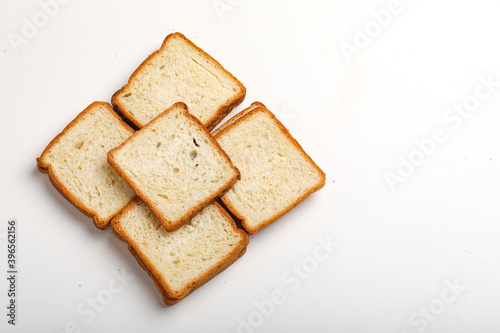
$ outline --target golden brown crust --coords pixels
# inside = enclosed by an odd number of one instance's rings
[[[221,131],[227,127],[232,124],[238,119],[255,108],[260,107],[266,108],[266,106],[260,102],[256,101],[256,102],[251,103],[251,105],[243,110],[239,112],[234,116],[229,119],[229,120],[225,122],[219,127],[213,131],[212,130],[212,135],[215,136]]]
[[[181,297],[177,298],[171,297],[167,292],[160,282],[154,275],[148,267],[142,260],[132,246],[128,245],[129,252],[132,254],[143,270],[147,272],[147,273],[153,281],[155,285],[161,296],[164,303],[169,306],[173,305],[177,303],[189,295],[195,290],[205,283],[209,281],[209,280],[202,283],[196,288],[192,289]],[[234,260],[227,260],[227,266],[221,269],[210,278],[214,277],[228,267],[238,259],[243,256],[246,251],[246,247],[245,246]]]
[[[229,220],[234,231],[242,236],[242,241],[235,247],[233,251],[216,264],[212,269],[199,276],[198,278],[187,285],[181,291],[177,292],[173,291],[168,284],[162,277],[162,274],[155,267],[141,250],[135,241],[129,237],[127,233],[122,228],[120,222],[121,217],[142,201],[137,197],[125,207],[111,222],[113,230],[117,237],[128,245],[129,250],[134,256],[140,265],[149,275],[152,278],[166,305],[172,305],[178,302],[228,267],[246,252],[246,248],[249,242],[248,236],[244,230],[238,229],[235,223],[227,212],[216,202],[213,202],[215,206],[224,217]]]
[[[122,114],[139,128],[143,127],[146,124],[141,124],[119,100],[118,96],[120,96],[129,86],[136,77],[153,58],[158,54],[162,52],[166,49],[168,41],[172,38],[179,37],[186,41],[190,45],[214,63],[216,67],[217,67],[229,75],[240,88],[241,92],[232,99],[227,102],[227,104],[221,105],[211,118],[208,119],[204,125],[209,131],[215,127],[226,115],[230,113],[232,109],[243,101],[246,95],[246,87],[228,71],[216,60],[207,53],[192,42],[182,34],[178,32],[167,35],[161,46],[161,48],[155,51],[147,57],[131,75],[126,85],[113,94],[111,101],[112,105]]]
[[[282,134],[284,134],[300,153],[313,167],[318,173],[320,177],[320,182],[314,186],[310,188],[302,195],[283,209],[268,219],[261,222],[258,226],[254,227],[249,225],[244,215],[235,208],[227,198],[221,197],[220,199],[230,212],[240,220],[243,227],[246,231],[253,234],[275,221],[293,208],[314,192],[322,188],[325,184],[325,174],[312,159],[303,149],[299,143],[294,139],[286,128],[274,115],[274,114],[265,107],[260,106],[249,111],[247,111],[250,107],[242,111],[227,121],[228,125],[221,128],[214,136],[216,139],[219,138],[229,131],[234,127],[243,122],[254,114],[259,112],[263,112],[270,116],[273,120]]]
[[[148,267],[142,260],[138,254],[131,245],[128,245],[129,252],[132,254],[143,270],[147,272],[147,273],[153,281],[163,300],[166,305],[173,305],[183,299],[186,295],[184,297],[178,298],[171,298],[161,284]]]
[[[54,145],[88,113],[95,107],[100,106],[108,109],[124,128],[132,133],[136,132],[120,118],[109,104],[105,102],[95,101],[77,115],[77,117],[68,124],[47,146],[42,153],[39,158],[36,159],[37,163],[37,169],[43,173],[48,173],[49,179],[58,192],[74,206],[84,214],[92,219],[96,227],[100,229],[104,229],[107,228],[112,217],[106,220],[100,219],[96,212],[87,207],[71,193],[71,192],[58,178],[53,172],[50,164],[45,161],[46,156]]]
[[[119,221],[122,216],[136,205],[140,203],[141,199],[137,197],[129,203],[121,212],[112,219],[111,223],[113,232],[117,237],[119,239],[127,245],[129,251],[134,257],[141,267],[142,269],[146,271],[153,281],[156,287],[160,293],[165,304],[170,305],[177,303],[181,299],[177,299],[170,297],[158,280],[151,271],[138,254],[133,247],[128,241],[122,228]]]
[[[189,113],[186,104],[182,102],[177,102],[143,127],[143,128],[135,133],[119,146],[113,149],[108,152],[108,161],[111,165],[147,205],[162,223],[167,231],[174,231],[178,229],[187,222],[205,207],[232,187],[239,177],[239,171],[232,163],[229,157],[226,153],[220,146],[203,124],[194,116]],[[196,123],[202,131],[206,134],[207,138],[220,153],[223,157],[232,167],[236,174],[219,190],[199,203],[176,221],[171,221],[162,216],[162,212],[155,207],[153,203],[135,182],[127,175],[125,171],[115,160],[114,155],[117,151],[121,149],[131,142],[136,136],[140,135],[142,130],[146,130],[150,127],[157,121],[180,106],[184,115]]]
[[[246,93],[244,89],[243,92],[237,96],[234,101],[225,105],[222,105],[212,118],[210,118],[205,126],[206,127],[208,131],[210,131],[219,123],[238,105],[244,100]],[[238,84],[245,89],[242,85],[241,85],[238,80]]]

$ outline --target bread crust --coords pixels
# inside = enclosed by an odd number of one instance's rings
[[[159,115],[140,130],[136,132],[119,146],[113,149],[108,152],[108,161],[111,165],[138,195],[151,210],[156,217],[161,221],[167,231],[174,231],[178,229],[187,222],[209,204],[229,190],[240,177],[240,172],[232,163],[229,157],[205,126],[194,116],[188,112],[186,104],[182,102],[177,102]],[[183,114],[187,117],[194,121],[207,136],[207,138],[220,153],[229,165],[231,165],[235,173],[228,181],[228,182],[221,187],[219,191],[213,193],[195,206],[174,222],[166,219],[161,212],[141,189],[126,173],[124,169],[116,162],[114,155],[117,151],[128,145],[138,135],[140,135],[141,130],[146,130],[150,127],[157,121],[176,108],[181,108]]]
[[[243,240],[236,246],[232,252],[227,255],[210,269],[187,285],[179,292],[174,291],[162,277],[162,274],[155,267],[144,253],[140,249],[136,242],[123,230],[120,220],[122,216],[142,201],[137,197],[131,202],[117,215],[112,219],[111,223],[113,231],[118,238],[128,245],[128,249],[136,259],[139,264],[148,274],[152,279],[161,295],[163,300],[166,305],[171,305],[175,304],[190,294],[195,290],[226,269],[246,252],[246,248],[249,242],[248,236],[244,230],[238,229],[235,223],[227,212],[215,201],[214,205],[218,210],[230,223],[235,233],[239,233]]]
[[[248,107],[238,113],[227,121],[222,124],[221,125],[221,126],[216,129],[212,131],[212,135],[215,136],[220,132],[230,125],[232,125],[235,121],[243,116],[252,110],[258,107],[261,107],[266,108],[266,106],[262,103],[257,101],[255,102],[254,102]]]
[[[37,169],[42,173],[48,174],[49,179],[58,192],[68,201],[85,215],[91,218],[96,227],[100,229],[104,229],[108,227],[113,216],[107,219],[103,219],[98,216],[98,213],[85,206],[85,204],[76,198],[72,193],[57,176],[53,173],[51,164],[45,161],[46,156],[54,145],[87,114],[92,111],[93,108],[100,106],[109,110],[112,115],[116,118],[123,127],[131,133],[135,132],[131,127],[122,120],[108,103],[99,101],[95,101],[77,115],[77,117],[70,122],[46,147],[40,156],[41,157],[36,158],[37,164]]]
[[[240,220],[243,227],[247,232],[252,234],[256,232],[275,221],[296,206],[311,194],[320,189],[325,185],[325,174],[292,136],[284,125],[275,117],[273,113],[263,106],[259,106],[252,109],[248,108],[235,115],[219,128],[221,129],[214,134],[215,139],[219,139],[223,135],[251,117],[256,113],[262,112],[267,114],[275,123],[280,131],[306,160],[308,161],[318,173],[320,177],[320,181],[314,186],[308,189],[305,193],[295,200],[289,203],[286,207],[258,225],[254,227],[248,224],[247,218],[230,203],[232,202],[223,196],[220,199],[226,207],[234,216]],[[228,126],[224,126],[227,122]],[[262,105],[262,103],[256,102]]]
[[[163,302],[167,305],[173,305],[180,301],[181,300],[186,296],[179,298],[174,298],[169,296],[165,289],[161,284],[161,283],[154,275],[147,265],[146,265],[138,254],[131,245],[128,245],[127,247],[129,251],[133,256],[141,267],[150,277],[153,281],[162,298]]]
[[[131,83],[153,58],[167,49],[168,41],[172,38],[178,37],[183,39],[187,43],[209,59],[217,67],[231,77],[240,89],[240,93],[236,95],[233,99],[228,100],[225,104],[221,105],[214,115],[208,119],[204,125],[209,131],[215,127],[225,116],[230,113],[232,109],[241,103],[244,99],[246,95],[246,87],[228,71],[216,60],[207,53],[192,42],[181,33],[176,32],[168,35],[164,40],[160,48],[149,55],[138,67],[131,75],[126,85],[113,94],[111,101],[112,105],[122,114],[139,128],[143,127],[146,124],[141,124],[120,101],[119,97],[124,91],[128,89]]]

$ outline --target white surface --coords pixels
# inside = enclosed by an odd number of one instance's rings
[[[0,0],[0,110],[1,114],[0,153],[0,269],[6,274],[6,234],[8,218],[18,219],[19,266],[17,327],[6,324],[7,280],[0,278],[1,332],[164,332],[499,332],[498,303],[500,296],[500,210],[497,200],[500,187],[500,86],[496,86],[469,117],[461,120],[446,112],[456,104],[473,101],[477,88],[483,97],[488,91],[481,87],[481,77],[500,83],[499,1],[463,1],[282,1],[68,1],[44,22],[42,1]],[[220,62],[247,87],[247,98],[232,114],[258,99],[273,110],[327,175],[326,186],[275,223],[251,237],[247,253],[231,267],[173,307],[165,307],[151,280],[110,230],[101,231],[54,190],[47,177],[36,170],[35,160],[54,136],[94,100],[108,101],[145,57],[160,46],[166,34],[179,30]],[[385,178],[385,172],[397,173],[402,159],[422,157],[415,142],[429,139],[437,128],[446,138],[392,191]],[[17,48],[8,39],[14,33],[22,37],[25,20],[33,22],[33,14],[42,26]],[[395,12],[378,32],[373,13],[389,8]],[[340,49],[343,44],[367,43],[348,61]],[[338,245],[329,253],[318,246],[329,240]],[[98,296],[106,304],[93,311],[90,302]],[[357,31],[369,27],[373,36],[363,40]],[[115,276],[124,272],[135,279],[122,283]],[[231,10],[218,14],[216,3],[225,3]],[[268,303],[273,299],[280,302],[272,309]],[[467,289],[452,289],[451,283]]]

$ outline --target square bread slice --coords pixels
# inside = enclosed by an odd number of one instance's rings
[[[93,219],[94,223],[98,228],[103,229],[107,227],[111,218],[121,210],[135,197],[135,193],[116,171],[107,163],[107,155],[109,150],[121,144],[134,133],[133,129],[123,122],[108,103],[102,102],[94,102],[83,111],[58,135],[49,144],[37,160],[38,171],[48,174],[51,181],[57,190],[76,207],[85,214]]]
[[[207,205],[226,191],[236,182],[239,173],[223,150],[198,119],[189,113],[187,107],[184,103],[180,102],[175,104],[134,134],[120,146],[110,151],[108,155],[108,161],[129,184],[165,226],[168,231],[173,231],[180,227]]]
[[[250,233],[254,233],[274,221],[294,207],[312,193],[323,187],[325,183],[325,174],[305,152],[299,144],[269,110],[264,107],[254,105],[242,111],[229,120],[227,126],[222,125],[221,130],[216,133],[215,138],[230,157],[235,166],[240,170],[241,177],[229,191],[221,197],[223,203],[235,217],[241,220],[243,228]]]
[[[175,304],[222,271],[243,255],[249,242],[247,234],[243,230],[239,229],[226,211],[216,202],[207,206],[186,224],[176,231],[168,232],[144,202],[138,198],[133,201],[118,215],[112,221],[112,226],[116,235],[128,245],[130,251],[141,266],[152,278],[164,301],[168,305]]]
[[[180,33],[172,33],[166,37],[160,49],[151,54],[134,72],[125,86],[114,94],[112,98],[112,104],[127,118],[140,128],[146,124],[176,102],[182,102],[186,103],[191,114],[196,117],[210,130],[217,124],[236,106],[242,102],[246,93],[245,87],[230,73],[226,70],[214,59]]]

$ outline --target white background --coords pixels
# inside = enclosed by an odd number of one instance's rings
[[[500,187],[500,43],[498,37],[500,4],[496,0],[290,1],[211,0],[195,1],[73,1],[48,8],[45,1],[1,0],[0,5],[0,269],[1,332],[350,332],[500,332],[500,211],[497,199]],[[181,32],[219,61],[247,87],[247,97],[232,114],[259,100],[278,116],[327,175],[325,187],[270,226],[251,236],[247,253],[231,267],[173,307],[165,307],[153,283],[110,229],[101,232],[54,189],[46,176],[37,171],[35,160],[54,136],[94,100],[110,101],[112,94],[125,84],[131,72],[174,31]],[[6,234],[9,217],[18,221],[18,269],[17,326],[7,325]],[[452,113],[454,106],[466,103],[472,111],[465,117]],[[337,245],[331,253],[320,251],[322,242],[333,242]],[[441,131],[443,140],[429,144],[435,130]],[[115,278],[122,273],[131,279],[121,283]],[[89,304],[100,297],[99,312]],[[386,179],[388,173],[397,180],[392,187]],[[489,91],[480,80],[494,81]],[[23,26],[38,23],[36,32]],[[279,304],[268,304],[279,293]],[[344,53],[349,44],[357,53]],[[416,142],[428,142],[420,149]]]

